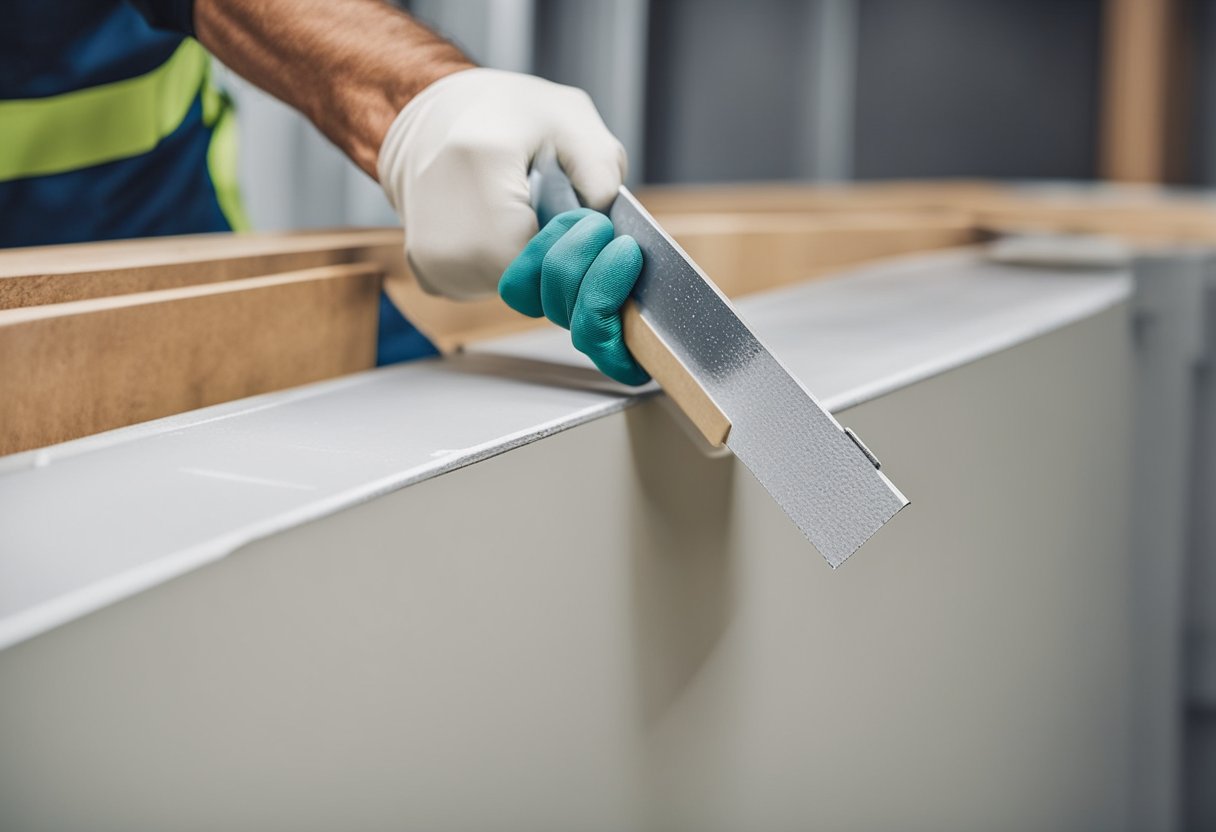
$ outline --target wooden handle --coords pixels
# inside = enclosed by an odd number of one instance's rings
[[[711,446],[720,447],[725,444],[731,427],[730,421],[669,346],[647,321],[642,318],[640,310],[634,300],[629,300],[621,310],[625,344],[639,364],[647,371],[697,428]]]

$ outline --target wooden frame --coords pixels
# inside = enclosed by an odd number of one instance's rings
[[[373,367],[380,287],[444,353],[489,337],[546,324],[513,313],[495,298],[461,305],[426,294],[408,270],[399,229],[349,229],[306,233],[198,236],[10,250],[0,255],[0,454],[34,447],[219,402]],[[1138,242],[1216,242],[1216,202],[1157,191],[1072,188],[1049,190],[966,181],[816,187],[788,185],[665,188],[643,191],[642,199],[670,233],[731,297],[764,290],[879,258],[982,241],[993,232],[1032,230],[1107,234]]]
[[[0,454],[33,448],[213,404],[363,370],[374,366],[381,274],[375,264],[345,264],[281,274],[0,311]]]
[[[1102,177],[1119,182],[1162,182],[1180,179],[1184,149],[1181,137],[1187,92],[1183,67],[1186,59],[1181,21],[1183,3],[1178,0],[1105,0],[1101,128],[1099,153]]]
[[[972,181],[910,181],[849,186],[771,185],[741,185],[652,188],[639,194],[650,209],[661,217],[732,212],[738,215],[772,215],[828,217],[841,224],[854,217],[859,223],[878,214],[891,213],[922,223],[949,213],[979,233],[1033,230],[1068,233],[1104,234],[1144,243],[1216,243],[1216,201],[1205,195],[1151,188],[1125,188],[1117,186],[1065,186],[1058,188],[1004,185]]]

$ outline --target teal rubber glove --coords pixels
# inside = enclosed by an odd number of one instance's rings
[[[530,317],[546,316],[552,322],[571,331],[572,345],[589,357],[604,374],[626,385],[640,385],[649,380],[649,375],[637,364],[624,344],[620,312],[642,269],[642,252],[634,239],[626,235],[614,238],[613,224],[605,215],[585,208],[558,214],[533,238],[504,272],[499,284],[500,297],[513,309]]]

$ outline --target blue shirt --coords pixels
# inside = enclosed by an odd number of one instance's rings
[[[206,161],[213,128],[204,122],[201,93],[194,101],[182,122],[148,153],[66,172],[0,181],[0,247],[34,245],[226,231],[233,228],[221,209]],[[0,100],[43,98],[136,77],[155,70],[170,57],[192,31],[192,0],[140,0],[141,11],[125,0],[5,0],[5,25],[0,28]],[[435,348],[382,295],[378,363],[385,364],[435,354]]]

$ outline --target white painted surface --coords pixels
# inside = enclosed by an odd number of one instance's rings
[[[206,567],[0,652],[0,829],[207,830],[659,830],[779,832],[814,829],[930,832],[1127,830],[1129,659],[1125,634],[1134,623],[1126,519],[1132,361],[1126,304],[840,413],[869,439],[914,502],[841,569],[829,570],[741,464],[700,456],[654,400],[253,542]],[[272,477],[299,484],[299,471],[283,470]]]
[[[542,331],[492,343],[483,354],[411,364],[191,413],[0,461],[0,647],[11,645],[226,555],[241,545],[617,411],[630,402],[625,391],[594,374],[558,331]],[[1128,296],[1129,280],[1120,272],[1059,273],[985,264],[969,252],[905,259],[832,279],[753,296],[740,304],[741,311],[769,346],[830,410],[838,411],[1108,309]]]

